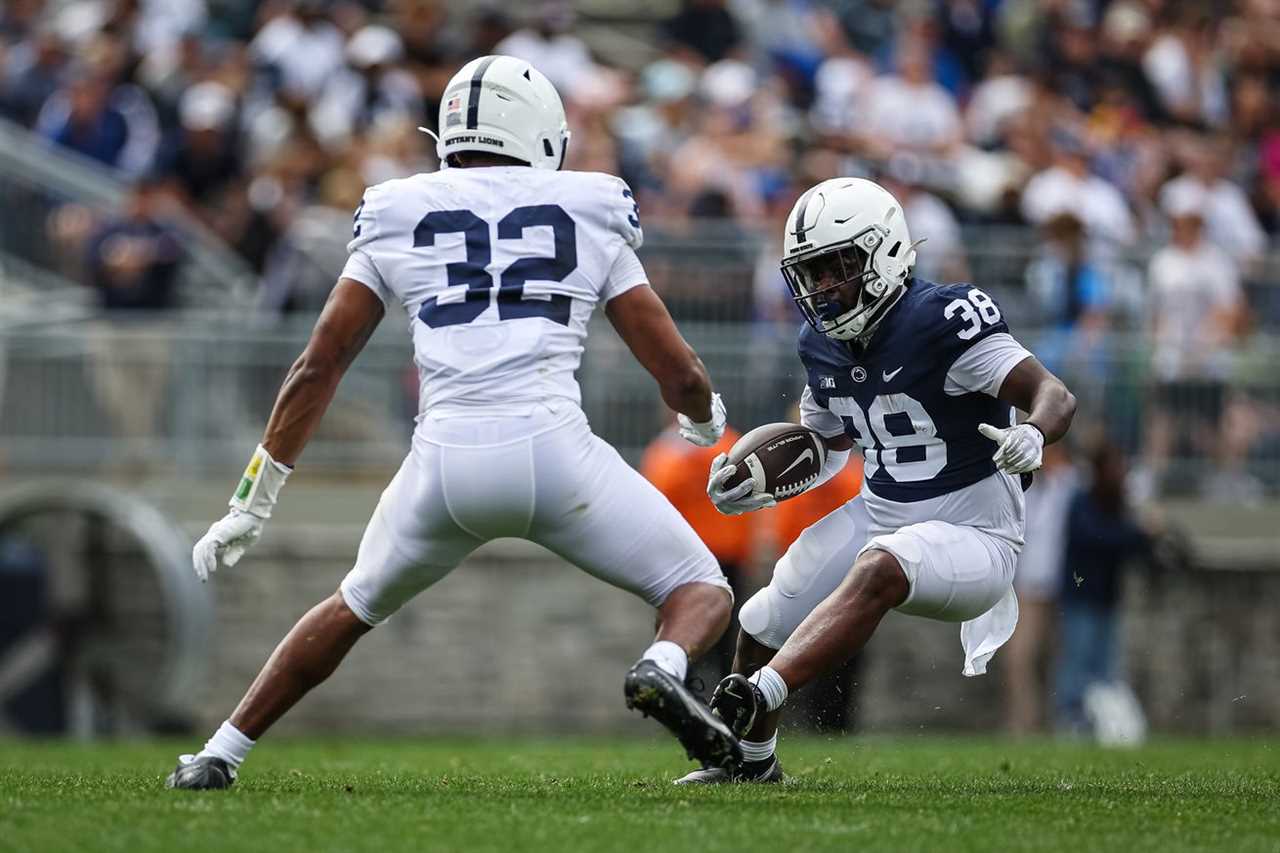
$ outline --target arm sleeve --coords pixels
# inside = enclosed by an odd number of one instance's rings
[[[844,433],[844,424],[841,418],[817,401],[810,387],[806,385],[802,393],[799,405],[801,425],[814,430],[825,438],[831,438]]]
[[[347,245],[349,256],[340,276],[358,281],[373,291],[386,306],[392,304],[391,291],[379,270],[372,253],[373,247],[382,236],[377,216],[377,200],[375,189],[371,188],[365,194],[353,217],[353,238]]]
[[[648,277],[635,251],[628,245],[623,245],[613,263],[601,291],[601,300],[606,302],[637,286],[648,284]]]
[[[995,398],[1008,374],[1018,363],[1033,355],[1006,332],[999,332],[983,338],[960,354],[953,363],[946,376],[944,391],[948,396],[958,396],[972,392],[980,392]]]
[[[813,484],[806,491],[818,488],[833,478],[845,468],[851,455],[852,450],[836,451],[828,450],[823,466]]]

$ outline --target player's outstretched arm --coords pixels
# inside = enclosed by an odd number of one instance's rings
[[[233,566],[259,537],[293,465],[324,414],[345,371],[359,353],[383,316],[384,308],[380,298],[364,285],[349,279],[340,279],[331,293],[302,355],[296,360],[285,379],[270,416],[263,440],[255,451],[229,504],[231,512],[213,525],[193,549],[193,565],[197,575],[203,582],[216,568]]]
[[[628,290],[606,303],[605,312],[613,326],[640,363],[658,382],[664,403],[681,415],[680,432],[689,441],[704,446],[714,445],[724,432],[725,411],[718,394],[713,393],[709,376],[704,365],[693,349],[683,338],[662,301],[651,287],[642,285]]]
[[[1066,386],[1033,356],[1020,361],[1007,375],[1000,388],[997,398],[1029,413],[1026,421],[1013,427],[1003,429],[986,424],[980,425],[979,431],[998,445],[993,458],[999,468],[1007,473],[1018,474],[1029,472],[1041,467],[1043,445],[1060,440],[1069,429],[1076,410],[1076,399]]]
[[[384,314],[384,304],[373,291],[358,282],[341,278],[330,294],[305,349],[289,370],[269,418],[262,444],[275,460],[289,466],[294,464],[319,423],[334,395],[341,378],[367,342]]]

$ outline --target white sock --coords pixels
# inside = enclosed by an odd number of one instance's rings
[[[198,756],[210,756],[219,758],[225,761],[237,770],[255,743],[241,732],[228,721],[224,721],[216,732],[206,743]]]
[[[757,685],[766,702],[766,710],[771,711],[777,710],[785,701],[788,695],[788,688],[785,682],[779,674],[769,666],[764,666],[750,677],[749,681]]]
[[[744,760],[753,762],[766,760],[774,754],[777,741],[777,731],[766,741],[758,742],[745,740],[741,740],[740,744]]]
[[[656,641],[641,655],[641,660],[649,660],[655,663],[663,670],[683,682],[686,677],[689,663],[687,654],[683,648],[671,641]]]

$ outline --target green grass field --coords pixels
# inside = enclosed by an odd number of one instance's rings
[[[697,851],[888,850],[1004,851],[1280,850],[1280,741],[1163,741],[1140,750],[1120,752],[1049,742],[1015,744],[992,740],[927,738],[822,740],[785,738],[782,755],[792,779],[781,787],[674,788],[669,778],[689,767],[664,740],[526,740],[270,741],[258,748],[231,792],[167,792],[161,785],[179,747],[171,742],[84,746],[0,741],[0,851],[190,850],[240,851],[557,850]]]

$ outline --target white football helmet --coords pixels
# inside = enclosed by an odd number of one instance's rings
[[[903,293],[916,256],[901,206],[891,193],[872,181],[858,178],[836,178],[817,184],[799,198],[787,219],[781,271],[800,310],[814,329],[837,340],[866,340]]]
[[[561,168],[570,137],[563,104],[555,88],[546,77],[527,62],[513,57],[490,55],[468,62],[449,82],[441,98],[437,139],[437,154],[443,167],[449,154],[465,151],[478,151],[504,155],[526,162],[535,168],[555,170]]]

